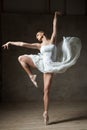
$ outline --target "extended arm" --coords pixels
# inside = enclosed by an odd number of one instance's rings
[[[60,15],[61,15],[61,13],[57,11],[56,11],[54,16],[53,23],[53,31],[51,37],[51,42],[54,43],[55,43],[56,38],[57,34],[57,16]]]
[[[5,49],[8,49],[9,47],[9,45],[13,45],[23,47],[35,49],[40,49],[40,44],[38,43],[31,43],[19,42],[10,42],[10,41],[5,44],[1,46]]]

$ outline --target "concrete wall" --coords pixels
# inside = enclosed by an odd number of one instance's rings
[[[86,5],[86,0],[3,0],[3,11],[5,12],[9,12],[13,13],[11,12],[22,13],[35,13],[33,14],[38,13],[50,13],[48,12],[52,13],[56,10],[59,10],[63,12],[67,15],[85,15],[87,10],[85,9],[87,8]]]
[[[84,15],[86,12],[86,0],[74,0],[76,1],[72,0],[67,0],[66,3],[66,14],[69,15],[74,15],[72,14],[79,15]]]
[[[76,65],[63,74],[59,74],[55,75],[53,81],[51,91],[51,99],[54,100],[64,100],[66,101],[71,100],[69,101],[76,100],[87,100],[87,59],[86,61],[87,55],[87,28],[86,30],[87,24],[87,17],[85,16],[63,16],[58,19],[59,20],[58,25],[58,42],[60,42],[61,41],[63,36],[79,36],[82,42],[82,48],[81,55]],[[3,80],[2,97],[2,101],[25,101],[38,100],[42,100],[43,96],[43,86],[42,73],[34,69],[34,73],[37,73],[38,77],[37,79],[38,81],[39,87],[37,90],[30,81],[27,75],[21,67],[17,59],[19,55],[25,54],[29,54],[34,53],[32,54],[38,53],[38,51],[30,49],[23,48],[12,46],[11,45],[9,50],[4,50],[2,51],[3,59],[2,57],[3,68],[2,72]],[[7,41],[17,41],[34,42],[38,42],[35,38],[35,33],[36,35],[37,30],[43,30],[48,33],[48,37],[51,34],[52,30],[52,23],[53,15],[27,15],[7,14],[2,14],[2,36],[3,44]]]
[[[0,46],[9,40],[16,41],[36,42],[35,37],[36,32],[39,30],[44,30],[50,37],[50,35],[52,31],[52,24],[53,14],[55,10],[59,10],[63,12],[66,16],[59,18],[58,37],[58,42],[60,42],[61,41],[63,36],[77,36],[81,38],[83,47],[81,55],[76,65],[72,67],[73,68],[69,70],[65,73],[56,75],[54,78],[51,91],[51,97],[52,99],[61,100],[87,100],[87,89],[86,84],[87,84],[86,80],[87,74],[86,66],[87,62],[86,60],[87,54],[87,46],[86,44],[87,40],[86,36],[87,32],[86,28],[87,26],[87,1],[85,0],[0,0],[0,26],[1,24],[0,33]],[[34,69],[34,72],[38,74],[39,89],[35,89],[34,87],[28,78],[26,74],[22,69],[20,65],[17,60],[17,57],[25,53],[38,53],[38,51],[34,50],[11,46],[9,51],[5,50],[0,50],[0,97],[1,95],[0,100],[2,97],[2,101],[22,101],[37,100],[41,100],[43,95],[42,74]],[[2,22],[1,19],[1,13],[2,15]],[[2,81],[2,77],[3,75],[3,79]],[[2,86],[2,82],[3,80],[3,84]]]
[[[4,0],[3,5],[3,7],[4,11],[11,12],[20,12],[35,13],[40,13],[44,12],[44,13],[48,11],[48,1],[46,0]]]
[[[2,59],[1,61],[2,58],[1,47],[2,41],[2,40],[1,36],[2,38],[1,33],[2,35],[1,28],[1,18],[2,8],[1,4],[2,6],[2,2],[0,0],[0,102],[1,100],[1,95],[2,91],[1,93],[2,85]]]

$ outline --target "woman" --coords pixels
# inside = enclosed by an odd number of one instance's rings
[[[8,50],[9,45],[13,45],[18,46],[29,48],[36,49],[40,50],[40,53],[37,55],[23,55],[18,57],[18,60],[25,71],[26,71],[32,82],[37,88],[38,86],[36,80],[36,75],[33,74],[30,68],[30,67],[39,69],[43,74],[44,86],[44,98],[43,96],[44,104],[44,111],[43,115],[45,124],[48,124],[49,118],[48,114],[49,98],[49,94],[51,86],[52,79],[53,77],[53,73],[60,73],[64,72],[71,66],[76,62],[80,54],[81,46],[81,44],[79,38],[72,37],[68,37],[63,39],[62,49],[62,53],[63,55],[60,61],[61,62],[57,61],[57,48],[55,44],[56,43],[57,29],[57,16],[60,15],[61,15],[61,13],[56,11],[54,16],[53,25],[53,31],[50,39],[48,39],[43,31],[38,32],[36,35],[36,37],[40,43],[33,43],[15,42],[8,42],[2,46],[5,50],[7,48]]]

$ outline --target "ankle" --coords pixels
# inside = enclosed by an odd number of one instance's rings
[[[33,75],[29,75],[30,79],[35,79],[36,76],[32,74]]]
[[[33,73],[32,76],[30,73],[29,77],[32,78],[33,77]]]
[[[44,111],[44,113],[48,113],[48,111]]]
[[[48,115],[48,111],[44,111],[43,115]]]

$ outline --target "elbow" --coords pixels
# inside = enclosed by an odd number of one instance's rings
[[[24,43],[22,41],[20,44],[21,47],[24,47]]]

